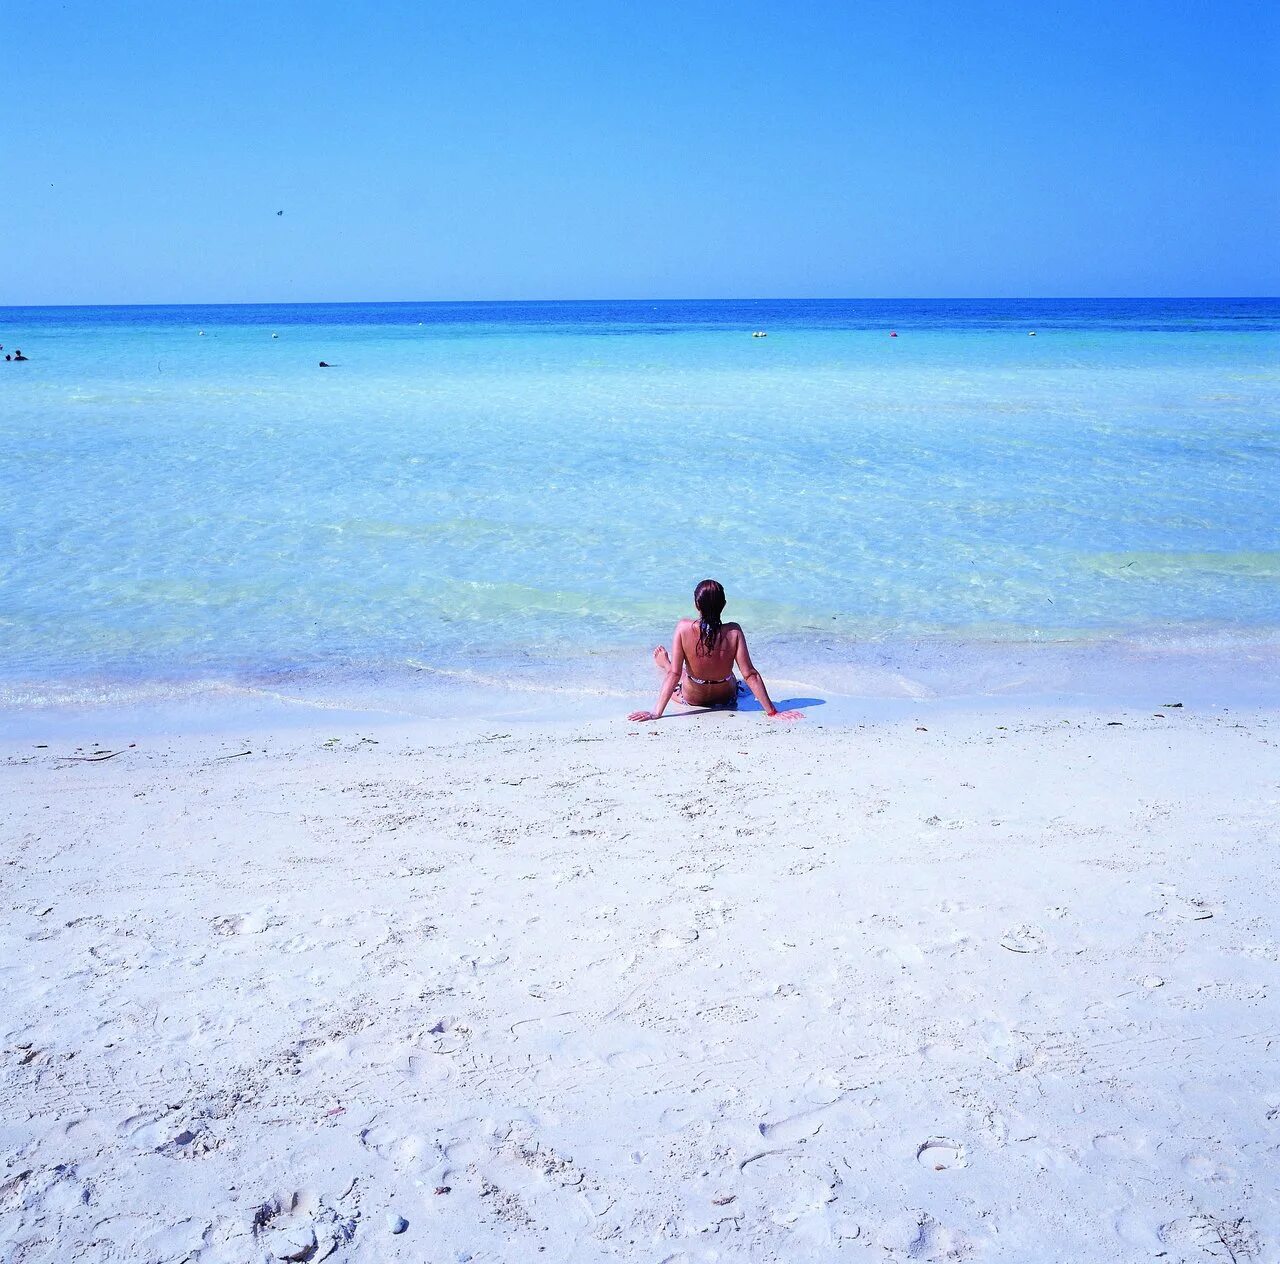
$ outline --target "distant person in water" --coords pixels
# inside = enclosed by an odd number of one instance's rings
[[[723,586],[709,578],[698,584],[693,597],[698,617],[681,619],[675,627],[670,653],[661,645],[653,650],[653,660],[663,679],[654,711],[635,711],[628,718],[641,722],[659,719],[672,698],[691,707],[722,707],[736,705],[738,682],[733,673],[735,662],[745,682],[770,718],[789,721],[801,718],[799,710],[780,711],[771,701],[763,679],[752,663],[743,629],[736,623],[722,623],[721,616],[727,600]]]
[[[15,349],[13,356],[14,362],[27,361],[28,357],[25,356],[20,349]]]

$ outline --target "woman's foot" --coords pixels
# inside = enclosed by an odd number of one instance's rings
[[[653,660],[658,670],[661,674],[665,675],[671,670],[671,660],[667,650],[663,645],[658,645],[653,652]]]

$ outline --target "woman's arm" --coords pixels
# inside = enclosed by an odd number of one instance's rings
[[[681,678],[684,666],[685,658],[680,635],[680,625],[677,624],[673,636],[670,654],[670,667],[660,688],[654,712],[637,711],[630,714],[629,719],[635,721],[646,721],[660,718],[674,691]]]
[[[789,721],[799,719],[802,714],[797,710],[779,711],[770,698],[763,678],[755,667],[751,660],[744,631],[739,628],[736,661],[743,680],[763,707],[768,718]]]

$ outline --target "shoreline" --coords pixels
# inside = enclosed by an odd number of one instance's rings
[[[963,641],[939,637],[890,642],[767,641],[754,654],[779,705],[795,707],[829,723],[846,725],[912,710],[976,711],[999,707],[1031,712],[1040,707],[1154,709],[1177,701],[1202,710],[1225,708],[1280,709],[1280,637],[1241,635],[1233,638],[1197,636],[1163,642],[1119,639],[1011,643]],[[481,659],[475,667],[432,666],[422,662],[357,672],[280,671],[258,676],[138,680],[105,678],[0,684],[0,738],[20,738],[28,732],[63,733],[81,727],[116,732],[132,727],[146,733],[211,732],[249,726],[321,727],[329,716],[381,726],[468,719],[566,723],[622,718],[656,693],[656,678],[642,646],[631,652],[610,650],[552,664],[525,657],[505,662]],[[744,693],[739,713],[752,714],[758,705]]]

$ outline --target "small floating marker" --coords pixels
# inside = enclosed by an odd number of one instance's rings
[[[273,332],[271,336],[273,340],[278,338],[278,333]]]
[[[205,332],[204,330],[200,330],[199,332],[199,336],[205,336]]]
[[[898,334],[896,331],[892,331],[889,333],[889,337],[894,338],[898,338]]]
[[[1037,336],[1036,331],[1029,331],[1028,336],[1031,337],[1035,337]]]

